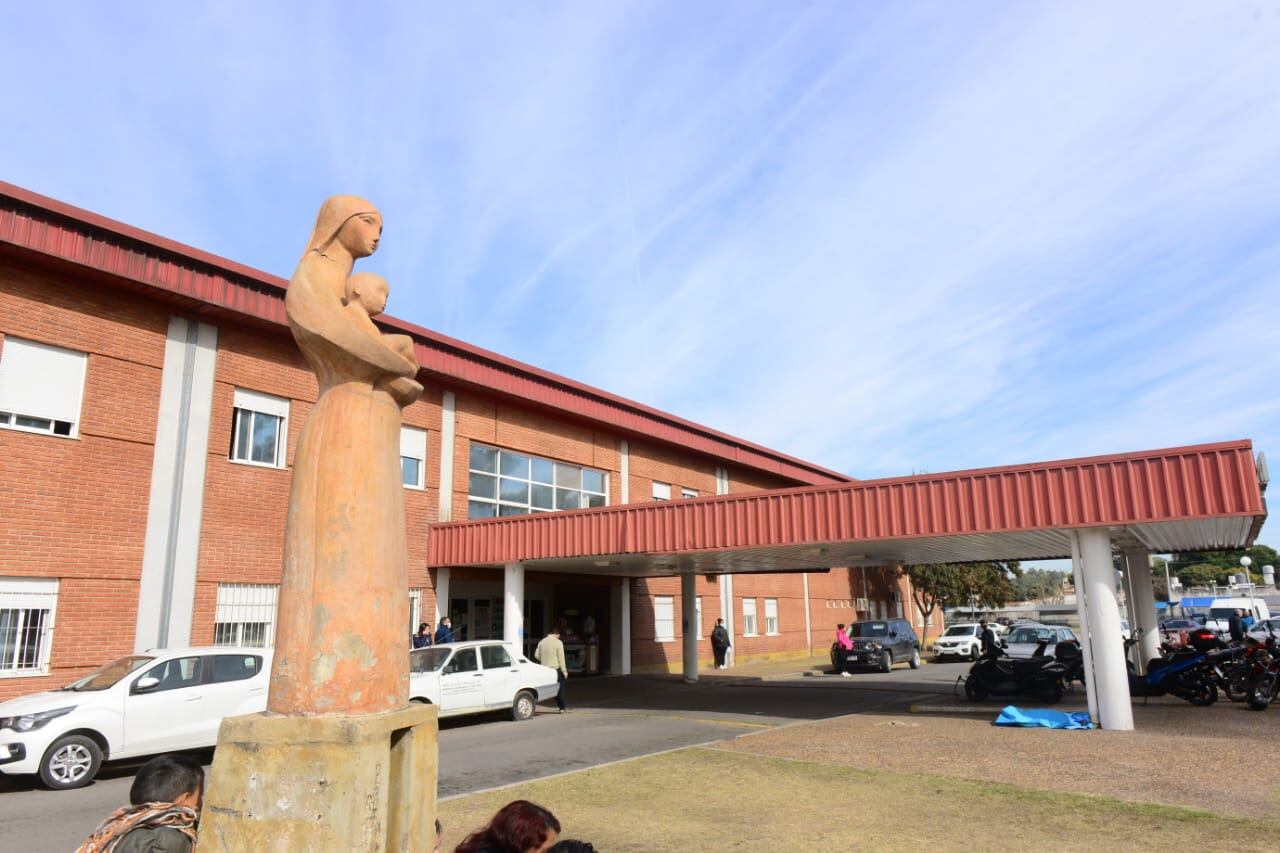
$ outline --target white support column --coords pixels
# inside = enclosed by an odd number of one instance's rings
[[[441,435],[439,454],[439,521],[448,523],[452,518],[454,453],[455,449],[456,415],[456,397],[453,391],[444,391],[442,395],[442,412]]]
[[[1137,636],[1137,627],[1139,623],[1135,606],[1135,599],[1133,591],[1131,574],[1125,566],[1125,561],[1121,562],[1122,567],[1118,574],[1121,588],[1125,596],[1125,618],[1128,622],[1131,635]],[[1127,661],[1133,664],[1135,671],[1138,675],[1145,675],[1145,662],[1142,657],[1141,650],[1137,645],[1131,647],[1126,655]]]
[[[1115,571],[1113,566],[1110,533],[1104,529],[1089,529],[1078,532],[1085,595],[1087,620],[1081,628],[1089,634],[1091,642],[1093,678],[1095,682],[1100,727],[1111,730],[1132,730],[1134,726],[1120,623],[1120,613],[1115,590]]]
[[[619,440],[620,468],[620,475],[621,481],[619,485],[620,502],[624,505],[630,503],[630,476],[629,453],[629,444],[627,440]]]
[[[719,584],[721,617],[724,621],[724,626],[730,638],[731,645],[726,652],[725,661],[725,667],[733,667],[735,658],[735,629],[733,583],[732,575],[726,574],[719,577]],[[724,495],[729,493],[729,475],[727,467],[717,467],[715,484],[717,495]]]
[[[504,565],[504,642],[514,644],[517,650],[523,654],[524,648],[524,613],[523,608],[525,571],[522,563],[512,563]]]
[[[450,577],[451,570],[447,568],[438,568],[434,571],[436,575],[435,594],[434,625],[438,628],[440,620],[449,613]]]
[[[1131,629],[1136,632],[1141,627],[1138,646],[1141,650],[1140,658],[1144,667],[1146,662],[1158,656],[1160,642],[1158,616],[1156,612],[1149,553],[1143,548],[1125,549],[1124,555],[1128,570],[1131,600]]]
[[[683,651],[683,680],[687,683],[696,683],[698,679],[698,632],[696,602],[696,575],[692,573],[681,574],[682,643]]]
[[[619,585],[613,588],[611,606],[611,670],[614,675],[629,675],[631,671],[631,655],[630,604],[631,586],[629,578],[622,578]]]
[[[808,573],[802,574],[803,588],[803,594],[805,613],[805,631],[807,647],[809,656],[813,657],[813,645],[811,617],[810,595]]]
[[[1079,635],[1082,648],[1084,670],[1086,675],[1085,682],[1086,696],[1090,717],[1095,721],[1099,720],[1096,690],[1096,683],[1093,677],[1092,652],[1092,644],[1088,629],[1088,616],[1078,533],[1073,531],[1069,534],[1073,575],[1073,582],[1076,592],[1077,615],[1081,628]]]

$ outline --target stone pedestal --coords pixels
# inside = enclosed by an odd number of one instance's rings
[[[435,706],[412,705],[381,714],[304,716],[258,714],[223,719],[204,803],[198,846],[202,853],[213,851],[351,851],[387,853],[429,852],[433,847],[438,765],[438,731]]]

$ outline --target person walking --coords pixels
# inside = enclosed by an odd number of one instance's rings
[[[539,643],[534,652],[534,658],[541,664],[557,670],[558,690],[556,700],[560,714],[567,713],[566,692],[566,683],[568,676],[564,647],[560,637],[561,629],[557,624]]]
[[[838,669],[841,676],[848,677],[851,676],[847,669],[847,659],[849,654],[853,649],[853,644],[844,623],[838,623],[837,627],[835,649]]]
[[[434,645],[438,645],[453,642],[453,637],[451,619],[447,616],[441,616],[437,629],[434,636]]]
[[[710,637],[716,669],[724,669],[728,650],[731,646],[730,637],[725,627],[723,618],[718,618]]]
[[[980,620],[981,653],[983,658],[994,658],[1000,656],[1001,650],[996,639],[994,631],[990,628],[986,620]]]
[[[1228,629],[1231,642],[1236,643],[1243,642],[1245,632],[1242,618],[1243,610],[1239,609],[1234,609],[1228,619]]]
[[[428,622],[424,622],[419,625],[418,633],[412,636],[412,646],[414,649],[432,646],[433,636]]]

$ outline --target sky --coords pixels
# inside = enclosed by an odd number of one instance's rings
[[[287,278],[324,197],[341,191],[373,199],[387,222],[381,249],[361,266],[389,278],[392,315],[862,479],[1248,438],[1280,461],[1280,3],[1272,2],[716,2],[165,4],[130,2],[37,4],[0,0],[0,74],[6,82],[0,119],[0,179]]]

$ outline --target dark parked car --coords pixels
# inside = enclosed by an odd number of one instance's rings
[[[838,644],[833,643],[831,653],[833,669],[838,672],[859,668],[874,667],[883,672],[890,672],[895,663],[906,662],[914,669],[920,666],[920,645],[918,637],[908,622],[902,619],[856,621],[846,629],[853,643],[853,649],[845,655],[842,662]]]

